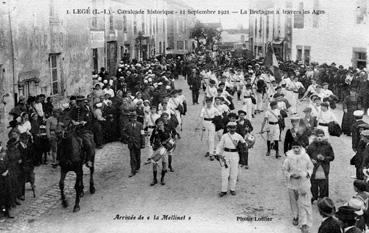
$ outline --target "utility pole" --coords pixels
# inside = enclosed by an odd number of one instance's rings
[[[11,0],[6,1],[8,2],[4,1],[3,4],[8,4],[8,18],[9,24],[10,42],[11,53],[12,75],[12,91],[14,100],[14,104],[16,104],[17,100],[17,94],[15,90],[16,88],[14,87],[18,84],[16,83],[15,68],[15,55],[14,46],[13,35],[12,24],[11,15],[10,2]]]

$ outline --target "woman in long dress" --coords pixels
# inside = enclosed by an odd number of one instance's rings
[[[351,127],[354,121],[353,111],[361,109],[361,105],[356,93],[356,92],[352,87],[350,90],[350,95],[346,97],[345,98],[343,102],[343,108],[344,112],[342,120],[342,132],[347,135],[350,136],[351,134]]]

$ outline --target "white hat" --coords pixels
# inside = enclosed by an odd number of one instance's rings
[[[106,84],[109,82],[106,80],[104,80],[103,83]]]
[[[118,70],[119,72],[123,70],[121,69],[120,67]]]
[[[66,103],[62,104],[62,106],[64,109],[69,108],[69,103]]]
[[[354,116],[357,117],[362,117],[364,115],[364,111],[360,110],[355,110],[353,113]]]
[[[161,82],[159,82],[158,85],[163,85],[163,83]]]
[[[99,76],[98,79],[98,81],[101,81],[102,79],[103,78]]]
[[[148,80],[145,79],[144,82],[146,85],[148,82]]]
[[[97,107],[99,108],[103,106],[104,105],[100,102],[101,103],[97,103],[96,106]]]
[[[148,81],[151,82],[152,82],[152,78],[148,78]]]
[[[230,127],[237,126],[237,123],[235,122],[228,122],[227,125],[227,127]]]
[[[346,205],[352,207],[356,210],[355,213],[360,216],[364,214],[363,210],[365,207],[365,203],[361,200],[358,198],[352,197],[347,203]]]
[[[167,91],[168,90],[172,88],[168,85],[169,86],[166,86]]]

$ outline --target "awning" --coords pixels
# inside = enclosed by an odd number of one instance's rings
[[[18,80],[21,81],[35,81],[35,82],[39,81],[39,78],[40,74],[39,70],[28,70],[30,71],[20,72],[18,75]]]

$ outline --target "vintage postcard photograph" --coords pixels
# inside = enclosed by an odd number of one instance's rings
[[[0,232],[11,233],[297,233],[369,233],[369,228],[369,0],[42,0],[0,0]]]

